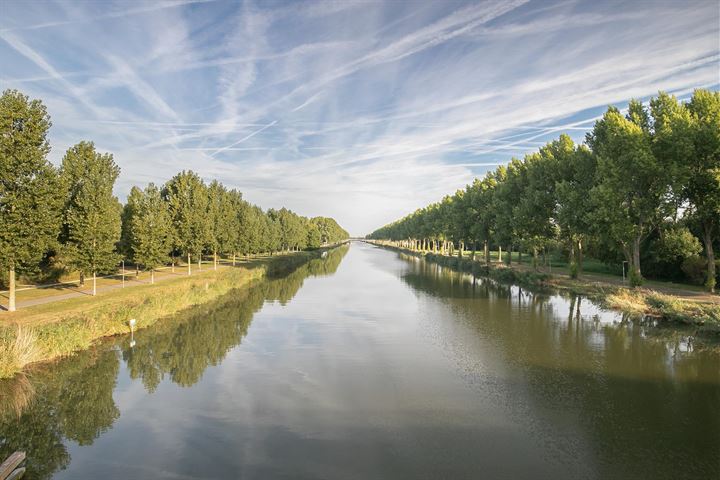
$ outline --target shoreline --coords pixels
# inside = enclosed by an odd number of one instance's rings
[[[605,308],[626,313],[637,319],[651,319],[660,321],[664,326],[678,325],[697,327],[696,333],[700,335],[720,338],[720,303],[707,303],[684,299],[674,295],[660,293],[651,289],[639,288],[633,289],[608,283],[585,281],[578,279],[565,278],[544,272],[519,269],[512,266],[486,265],[480,261],[428,252],[424,252],[365,240],[369,244],[421,258],[457,271],[465,271],[477,276],[486,277],[504,283],[511,283],[540,288],[550,288],[589,298]]]
[[[80,297],[28,307],[8,318],[0,327],[0,378],[11,378],[31,365],[53,361],[87,349],[104,338],[130,333],[129,320],[136,319],[134,330],[145,329],[169,317],[189,308],[210,302],[235,289],[246,288],[259,280],[285,275],[306,262],[318,257],[335,246],[313,251],[305,251],[252,261],[248,264],[235,266],[223,266],[216,270],[208,270],[188,276],[174,278],[150,285],[141,285],[128,289],[103,293],[95,297]]]

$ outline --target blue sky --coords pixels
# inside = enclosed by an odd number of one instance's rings
[[[513,156],[521,156],[566,131],[579,141],[608,104],[623,106],[633,97],[645,99],[663,89],[685,98],[697,87],[718,89],[720,82],[720,8],[716,1],[640,1],[626,2],[523,0],[474,2],[424,1],[225,2],[221,1],[117,2],[42,2],[5,0],[0,3],[0,89],[16,88],[45,102],[53,119],[51,160],[58,164],[67,148],[81,140],[94,140],[99,150],[112,152],[122,171],[115,191],[123,201],[131,186],[163,182],[182,169],[193,169],[207,180],[215,178],[244,192],[245,198],[265,208],[287,206],[301,214],[333,216],[353,234],[360,235],[451,193]]]

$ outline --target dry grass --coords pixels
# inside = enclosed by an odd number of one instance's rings
[[[635,315],[643,315],[651,313],[651,309],[646,300],[648,292],[641,290],[632,290],[621,288],[606,295],[604,301],[610,308],[623,311]]]
[[[5,418],[19,418],[25,410],[31,403],[35,395],[35,388],[27,375],[19,374],[12,378],[0,380],[0,419]]]
[[[15,312],[2,314],[4,322],[0,325],[0,378],[11,377],[31,363],[59,358],[87,348],[100,338],[129,332],[128,321],[136,318],[136,329],[147,328],[163,318],[195,305],[206,303],[264,276],[271,275],[305,262],[317,254],[303,252],[291,255],[277,256],[267,259],[255,259],[236,267],[224,267],[187,276],[181,275],[156,284],[102,292],[96,297],[85,296],[26,308]]]
[[[567,277],[533,272],[517,269],[517,263],[511,267],[495,265],[488,269],[474,268],[481,264],[470,262],[458,265],[457,259],[429,253],[421,254],[396,247],[387,247],[423,257],[430,261],[457,269],[462,268],[475,274],[488,276],[502,282],[542,286],[549,286],[575,294],[586,296],[611,309],[619,310],[637,317],[649,316],[670,322],[698,326],[700,331],[720,335],[720,304],[712,296],[708,302],[706,296],[675,296],[669,288],[665,294],[652,289],[656,284],[666,288],[672,283],[651,282],[650,288],[629,289],[615,282],[597,281],[590,277],[579,279],[571,279]]]
[[[189,307],[210,301],[265,274],[265,268],[248,269],[244,268],[224,268],[188,277],[181,277],[158,284],[106,293],[102,296],[75,299],[27,308],[22,312],[10,315],[6,324],[0,327],[0,378],[10,377],[30,363],[65,356],[90,347],[97,338],[128,332],[128,322],[132,317],[137,320],[137,329],[146,328],[162,318]]]
[[[37,337],[32,329],[19,326],[3,331],[2,339],[0,339],[0,378],[10,376],[26,365],[43,359],[43,352],[37,341]]]

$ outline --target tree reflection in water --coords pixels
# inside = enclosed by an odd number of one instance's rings
[[[516,372],[516,381],[492,384],[508,401],[501,401],[510,411],[509,416],[533,423],[531,433],[539,432],[538,442],[553,441],[553,448],[565,458],[579,458],[578,436],[565,433],[580,425],[584,441],[588,443],[599,478],[645,478],[649,472],[665,472],[667,478],[713,478],[718,469],[718,445],[720,441],[720,417],[716,414],[720,400],[720,347],[710,339],[702,342],[695,338],[693,329],[665,328],[630,318],[618,312],[604,310],[586,298],[552,291],[538,291],[461,273],[433,263],[405,258],[408,266],[402,278],[420,298],[433,297],[429,305],[439,302],[453,313],[447,322],[438,322],[435,314],[427,320],[427,326],[471,385],[485,386],[484,370],[464,363],[477,357],[473,349],[481,349],[489,357],[497,359],[510,371]],[[557,412],[559,403],[564,405],[565,426]]]
[[[206,368],[220,363],[231,349],[240,344],[247,332],[254,314],[268,301],[277,301],[284,305],[294,297],[307,277],[333,274],[350,247],[343,246],[330,250],[326,256],[307,261],[290,272],[271,271],[267,278],[250,287],[232,291],[211,304],[198,306],[160,322],[135,337],[136,345],[130,349],[127,336],[112,338],[94,348],[58,362],[38,366],[30,372],[0,382],[0,457],[4,459],[16,450],[27,452],[27,479],[46,479],[70,464],[70,456],[66,447],[67,440],[87,446],[109,429],[120,415],[112,395],[115,388],[121,360],[126,362],[131,378],[141,380],[145,388],[152,393],[164,378],[183,386],[191,386],[199,380]]]

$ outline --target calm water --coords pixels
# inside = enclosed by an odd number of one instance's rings
[[[717,350],[697,346],[684,334],[631,324],[615,313],[602,311],[584,299],[531,292],[486,281],[371,246],[357,243],[303,266],[285,278],[266,281],[137,333],[132,349],[129,338],[116,338],[98,348],[2,385],[6,398],[0,426],[0,454],[26,449],[30,459],[30,478],[86,479],[177,478],[475,479],[480,478],[720,478],[720,355]]]

